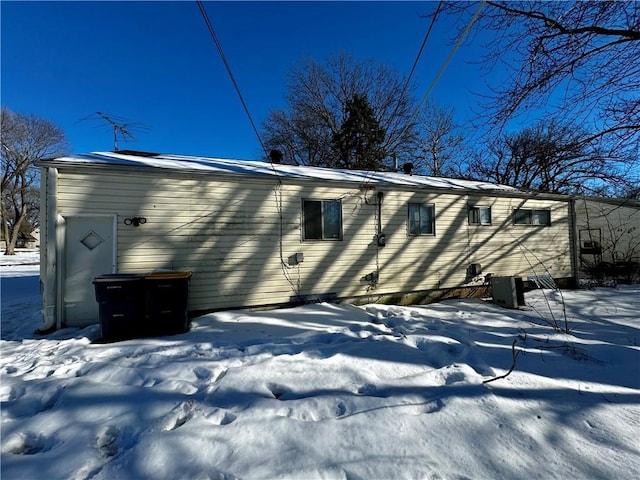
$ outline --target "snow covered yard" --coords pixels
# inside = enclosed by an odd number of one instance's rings
[[[144,479],[314,479],[461,479],[640,478],[640,286],[563,292],[570,335],[553,330],[550,324],[564,325],[560,294],[547,290],[527,293],[527,309],[510,311],[479,300],[449,301],[422,307],[364,306],[322,304],[263,312],[220,312],[195,319],[190,332],[178,336],[141,339],[109,344],[91,343],[100,336],[98,326],[63,330],[43,338],[33,333],[40,321],[37,266],[1,266],[2,312],[0,383],[3,479]],[[509,372],[516,354],[516,366],[506,378],[483,382]]]

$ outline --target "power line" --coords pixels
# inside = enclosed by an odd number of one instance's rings
[[[423,51],[439,13],[442,4],[442,0],[440,0],[439,4],[428,28],[410,72],[405,82],[398,100],[395,105],[391,118],[393,120],[397,113],[401,102],[405,95],[409,87],[411,80]],[[401,139],[408,128],[404,128],[401,132],[401,135],[397,138]]]
[[[405,133],[411,123],[419,113],[427,99],[442,76],[448,65],[466,37],[477,19],[483,6],[484,6],[486,0],[481,0],[481,1],[473,16],[461,34],[452,50],[424,95],[420,103],[416,109],[413,115],[407,123],[404,130],[402,131],[401,136]]]
[[[229,75],[256,136],[265,154],[270,157],[257,129],[238,85],[232,72],[221,45],[211,23],[201,0],[195,0],[204,19],[209,31]],[[277,179],[277,184],[274,191],[276,206],[279,216],[279,241],[280,259],[283,275],[289,283],[296,296],[299,296],[300,292],[293,282],[287,271],[288,267],[284,260],[283,247],[283,236],[284,238],[283,225],[282,196],[281,190],[282,186],[282,180],[272,161],[269,161],[271,167]]]
[[[214,42],[237,93],[255,134],[265,154],[267,154],[267,151],[258,131],[245,101],[222,48],[222,46],[214,30],[201,0],[195,0],[198,6],[206,24],[210,34]]]
[[[431,32],[437,18],[442,5],[442,0],[440,1],[429,26],[426,33],[421,46],[415,60],[406,82],[403,94],[406,90],[413,75],[423,51]]]

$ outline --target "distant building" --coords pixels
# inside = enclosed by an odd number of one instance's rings
[[[16,248],[26,248],[31,249],[39,247],[39,229],[37,229],[30,233],[19,232],[16,244]],[[0,232],[0,249],[5,250],[6,248],[6,242],[4,238],[4,234]]]
[[[578,233],[580,274],[584,278],[604,279],[609,278],[631,281],[637,278],[640,273],[640,201],[625,199],[614,199],[594,197],[582,197],[576,199],[576,212]]]

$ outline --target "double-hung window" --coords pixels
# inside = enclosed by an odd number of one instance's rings
[[[408,206],[408,231],[409,235],[435,235],[435,208],[433,204],[409,203]]]
[[[470,225],[491,225],[491,206],[471,206],[471,204],[468,208],[468,221]]]
[[[337,200],[313,200],[303,199],[303,206],[302,218],[303,226],[303,240],[342,240],[342,208],[341,201]]]
[[[513,218],[515,225],[531,225],[548,226],[551,224],[550,213],[550,209],[526,209],[520,208],[514,210]]]

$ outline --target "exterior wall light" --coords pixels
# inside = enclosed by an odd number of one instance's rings
[[[147,223],[147,219],[144,217],[133,217],[129,218],[125,218],[124,220],[124,224],[128,226],[132,224],[135,228],[143,224]]]

